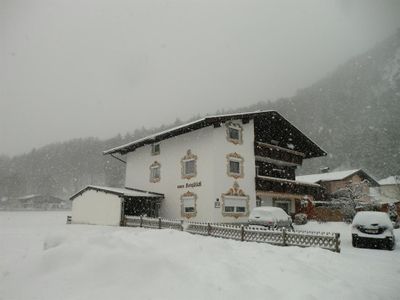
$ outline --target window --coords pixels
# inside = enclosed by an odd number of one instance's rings
[[[247,197],[230,196],[226,196],[225,198],[224,196],[224,209],[225,213],[246,213],[247,199]]]
[[[239,140],[240,138],[240,133],[239,129],[231,127],[229,127],[229,138],[233,140]]]
[[[249,212],[249,197],[239,187],[239,183],[235,182],[232,188],[231,187],[227,193],[221,195],[222,201],[222,216],[229,216],[237,218],[241,216],[248,216]]]
[[[243,170],[243,159],[239,154],[235,152],[236,153],[231,153],[227,155],[227,175],[235,178],[235,179],[244,177]]]
[[[181,214],[183,217],[190,218],[195,216],[197,212],[196,209],[196,203],[197,195],[189,191],[187,192],[181,196]]]
[[[150,167],[150,182],[156,183],[154,182],[159,182],[161,178],[161,175],[160,170],[161,166],[158,162],[154,162]]]
[[[229,163],[229,168],[230,168],[229,172],[233,174],[240,174],[240,161],[232,160],[230,160]]]
[[[194,176],[195,174],[195,161],[193,158],[192,160],[188,160],[184,161],[184,175],[187,176]]]
[[[160,154],[160,144],[158,143],[154,143],[156,144],[152,144],[151,150],[151,154],[153,155],[157,155]]]
[[[290,214],[291,212],[291,200],[287,199],[279,198],[273,198],[273,206],[282,208],[287,214]]]
[[[227,140],[235,144],[242,144],[242,131],[243,131],[242,127],[238,124],[230,122],[226,124],[227,128]]]
[[[197,156],[192,154],[190,149],[189,149],[186,154],[181,160],[181,168],[182,178],[185,179],[189,179],[195,177],[197,174]]]

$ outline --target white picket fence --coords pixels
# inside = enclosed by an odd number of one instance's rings
[[[222,224],[199,222],[185,222],[182,220],[173,220],[158,218],[151,218],[139,216],[125,216],[124,225],[132,227],[154,228],[161,229],[166,228],[189,232],[189,233],[236,240],[241,241],[266,243],[283,246],[318,247],[340,253],[340,233],[303,231],[290,231],[285,229],[275,230],[253,226],[241,225]]]

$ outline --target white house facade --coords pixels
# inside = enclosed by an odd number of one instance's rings
[[[278,113],[274,111],[260,111],[255,112],[207,117],[103,152],[112,155],[126,155],[126,188],[132,188],[164,195],[159,202],[159,211],[155,214],[164,218],[179,219],[189,219],[195,221],[226,222],[242,222],[247,220],[249,213],[255,206],[266,205],[280,206],[290,214],[294,214],[301,209],[305,199],[311,199],[321,192],[318,184],[295,181],[295,169],[302,164],[303,159],[326,155],[326,153]]]

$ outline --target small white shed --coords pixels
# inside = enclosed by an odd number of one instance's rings
[[[161,199],[165,197],[161,194],[126,188],[119,188],[95,186],[89,185],[77,193],[70,197],[72,204],[72,218],[71,223],[80,224],[85,224],[108,225],[117,226],[122,225],[123,221],[125,215],[145,215],[157,217]]]

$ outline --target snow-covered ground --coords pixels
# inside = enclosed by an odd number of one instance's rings
[[[297,229],[341,232],[342,253],[338,254],[325,250],[313,248],[284,247],[219,239],[192,235],[180,231],[76,225],[65,225],[67,212],[0,212],[0,300],[59,299],[89,300],[95,299],[276,299],[400,299],[400,229],[396,230],[397,248],[393,251],[366,249],[353,249],[351,245],[349,225],[341,223],[310,223]]]

